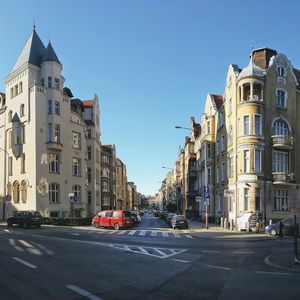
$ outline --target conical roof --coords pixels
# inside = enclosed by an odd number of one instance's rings
[[[243,78],[250,77],[264,77],[264,73],[263,69],[262,69],[255,64],[254,63],[252,59],[252,55],[251,54],[250,61],[247,67],[243,68],[241,72],[238,77],[238,81],[239,80]]]
[[[48,44],[48,45],[41,59],[40,63],[42,63],[46,61],[54,61],[60,64],[61,64],[52,46],[50,40]]]
[[[15,64],[10,73],[12,73],[21,67],[25,64],[29,63],[34,65],[39,66],[41,58],[45,51],[45,47],[36,32],[34,28],[33,31],[31,35],[25,44]]]

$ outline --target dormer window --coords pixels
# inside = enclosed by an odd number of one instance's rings
[[[278,76],[285,77],[286,75],[286,73],[284,67],[280,66],[277,67],[277,72]]]

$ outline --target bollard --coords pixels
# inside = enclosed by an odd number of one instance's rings
[[[221,218],[220,225],[223,229],[224,227],[224,220],[222,216]]]
[[[269,220],[269,225],[272,225],[272,219]]]
[[[230,223],[230,229],[232,232],[233,228],[233,220],[231,218]]]
[[[282,223],[280,220],[279,225],[279,237],[283,237],[282,227]]]
[[[228,223],[227,218],[224,218],[224,229],[227,229],[228,227]]]
[[[246,225],[247,231],[248,232],[250,232],[250,223],[248,221]]]

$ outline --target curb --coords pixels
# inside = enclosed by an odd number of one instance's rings
[[[281,265],[276,264],[270,261],[271,257],[275,255],[274,254],[272,255],[267,256],[264,260],[266,264],[272,267],[282,270],[298,273],[300,273],[300,270],[296,270],[292,268],[286,267],[285,267]]]

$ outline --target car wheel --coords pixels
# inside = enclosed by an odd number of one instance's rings
[[[189,229],[189,226],[186,226],[186,229]]]
[[[277,230],[276,229],[272,229],[270,233],[271,233],[272,236],[276,236],[277,234]]]
[[[7,226],[11,227],[13,225],[11,221],[7,221]]]
[[[99,228],[99,223],[98,222],[94,222],[93,224],[95,228]]]
[[[30,225],[26,222],[23,223],[23,228],[28,228],[29,226]]]
[[[121,229],[120,228],[120,227],[119,223],[115,223],[114,225],[114,229],[117,230]]]
[[[173,230],[177,229],[176,228],[176,226],[173,226]]]

